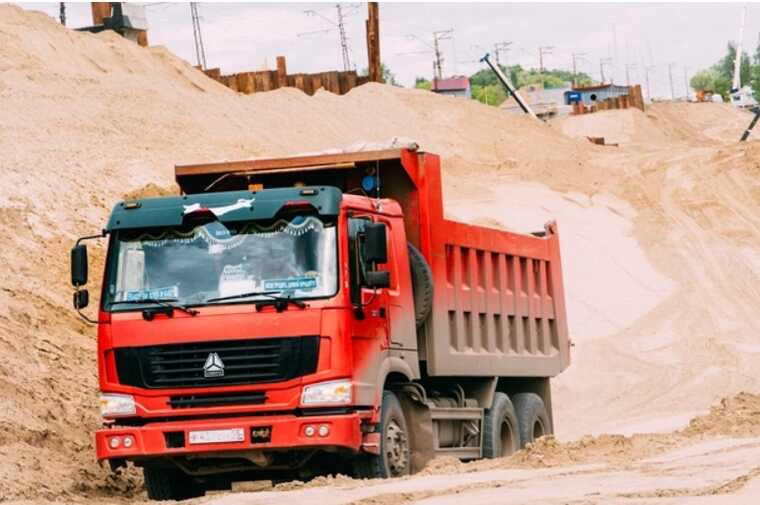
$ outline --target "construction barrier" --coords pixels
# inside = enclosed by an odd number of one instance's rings
[[[205,69],[204,73],[211,78],[236,91],[246,94],[250,94],[263,91],[269,91],[283,87],[294,87],[311,96],[320,88],[340,95],[347,93],[356,86],[369,82],[369,76],[359,76],[355,70],[347,71],[332,71],[310,74],[301,73],[297,74],[287,74],[285,58],[281,56],[277,58],[277,70],[267,70],[226,75],[222,75],[219,68]]]
[[[621,109],[626,109],[632,107],[637,108],[644,112],[645,108],[641,87],[640,85],[628,86],[628,94],[609,98],[595,102],[591,105],[587,106],[580,102],[573,103],[572,110],[572,115],[586,114],[604,110]]]

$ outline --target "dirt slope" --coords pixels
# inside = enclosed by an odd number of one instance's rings
[[[137,479],[111,479],[93,462],[92,431],[98,427],[94,329],[83,324],[71,311],[67,252],[75,237],[101,229],[111,205],[125,194],[153,194],[171,186],[173,163],[307,152],[404,137],[444,156],[447,213],[467,220],[518,229],[532,229],[551,217],[559,220],[572,335],[576,342],[574,364],[558,381],[554,395],[561,436],[663,429],[679,426],[720,398],[744,389],[760,391],[758,328],[753,309],[760,304],[760,236],[757,144],[735,145],[732,141],[742,122],[730,109],[661,103],[633,120],[631,137],[658,140],[612,148],[596,147],[564,135],[565,125],[544,125],[476,103],[380,85],[365,85],[342,97],[322,92],[311,98],[291,88],[243,97],[215,83],[159,47],[145,50],[111,34],[92,35],[68,31],[46,16],[0,4],[0,205],[0,276],[0,355],[0,498],[103,496],[128,494]],[[102,256],[93,249],[95,274]]]

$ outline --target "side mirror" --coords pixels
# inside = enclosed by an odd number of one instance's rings
[[[366,287],[375,289],[380,288],[386,288],[390,287],[390,271],[367,271],[365,274],[365,283],[364,283]]]
[[[385,225],[381,223],[366,223],[364,230],[365,237],[363,245],[363,259],[367,264],[374,263],[385,263],[388,261],[387,256],[387,230]]]
[[[71,281],[73,286],[78,287],[86,284],[88,279],[88,265],[87,250],[86,246],[82,244],[78,244],[71,249]]]
[[[78,290],[74,293],[73,298],[73,305],[75,309],[79,310],[83,309],[88,306],[89,302],[89,295],[88,290],[84,289],[82,290]]]

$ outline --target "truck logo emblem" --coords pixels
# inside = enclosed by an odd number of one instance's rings
[[[223,377],[225,365],[219,356],[216,352],[211,352],[208,356],[203,367],[204,377],[208,378],[217,377]]]

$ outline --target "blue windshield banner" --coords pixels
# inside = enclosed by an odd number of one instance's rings
[[[123,301],[136,301],[150,299],[155,299],[159,300],[164,299],[173,299],[178,298],[179,291],[178,290],[178,286],[171,286],[169,287],[155,288],[130,291],[124,293]]]
[[[297,290],[311,290],[317,288],[317,279],[314,277],[297,277],[299,278],[278,279],[264,280],[264,288],[266,291]]]

